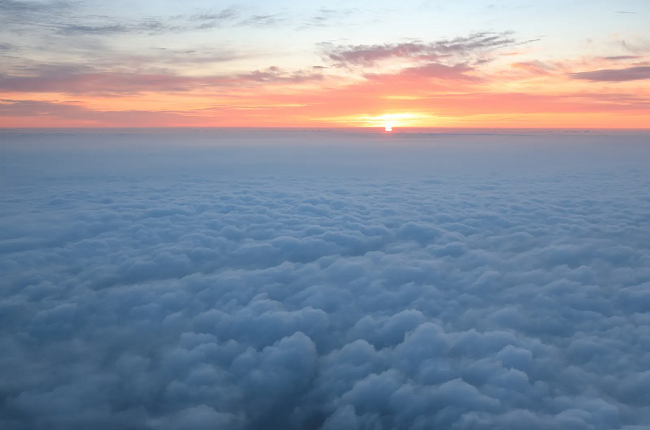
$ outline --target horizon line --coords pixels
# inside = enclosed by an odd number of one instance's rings
[[[501,127],[497,126],[491,127],[453,127],[437,126],[425,127],[419,126],[397,127],[393,126],[391,131],[385,131],[385,127],[381,126],[336,127],[318,126],[313,127],[295,126],[280,126],[276,127],[262,126],[240,127],[242,126],[187,126],[181,125],[179,126],[83,126],[67,127],[63,126],[59,127],[4,127],[0,126],[0,131],[25,130],[143,130],[253,130],[288,131],[332,131],[343,130],[348,131],[352,130],[361,131],[378,131],[387,134],[395,134],[401,131],[418,130],[527,130],[550,131],[556,130],[569,131],[650,131],[650,127],[641,128],[637,127],[633,128],[629,127]]]

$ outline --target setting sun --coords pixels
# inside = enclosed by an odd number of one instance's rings
[[[392,130],[392,126],[386,126],[385,129],[386,132],[391,132]]]

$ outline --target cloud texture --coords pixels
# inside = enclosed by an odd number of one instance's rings
[[[267,136],[264,142],[245,135],[91,135],[3,135],[0,213],[0,426],[4,429],[429,429],[641,429],[650,422],[650,211],[647,136],[405,136],[386,141],[382,136],[342,136],[324,133]],[[270,148],[262,144],[275,139],[286,144]],[[296,145],[319,138],[322,145]],[[172,141],[197,143],[178,148]]]
[[[633,67],[622,69],[610,69],[585,72],[573,73],[572,76],[575,79],[580,79],[592,81],[615,82],[633,81],[638,80],[650,79],[650,67],[639,66],[637,67]]]
[[[430,43],[415,42],[394,44],[389,44],[368,46],[364,45],[352,46],[336,46],[324,45],[324,52],[326,56],[340,66],[351,66],[356,65],[371,66],[378,62],[393,59],[405,59],[435,62],[450,57],[458,57],[463,58],[497,49],[515,45],[515,40],[511,38],[509,34],[478,33],[465,37],[461,37],[451,40],[442,40]]]

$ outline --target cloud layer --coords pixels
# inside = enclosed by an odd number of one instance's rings
[[[2,145],[3,194],[0,203],[0,367],[0,427],[7,429],[125,428],[140,429],[422,429],[640,429],[650,421],[650,250],[650,207],[646,136],[405,136],[386,140],[382,135],[292,134],[205,134],[6,135]]]

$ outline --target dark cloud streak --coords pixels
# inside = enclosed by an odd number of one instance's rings
[[[98,37],[133,34],[145,34],[152,35],[181,33],[210,30],[233,25],[259,27],[272,26],[285,21],[280,15],[254,15],[246,17],[236,8],[232,7],[217,11],[206,11],[188,15],[181,15],[166,17],[151,17],[139,20],[125,17],[100,17],[90,14],[77,3],[62,1],[55,1],[39,3],[9,1],[0,2],[0,22],[4,24],[9,31],[21,32],[30,27],[46,33],[50,32],[69,37],[94,36]]]
[[[381,61],[393,59],[404,59],[436,61],[442,58],[453,56],[466,56],[514,45],[516,41],[507,33],[498,34],[488,33],[478,33],[473,35],[449,40],[442,40],[428,43],[418,42],[408,42],[396,44],[372,45],[324,46],[323,50],[326,57],[340,66],[372,66]]]
[[[617,56],[613,56],[601,57],[601,59],[613,61],[617,61],[634,60],[643,58],[642,56],[630,55],[621,55]]]
[[[343,19],[358,13],[358,10],[354,9],[333,9],[322,7],[316,14],[305,21],[303,25],[299,28],[303,29],[310,28],[321,28],[331,26],[337,24]]]
[[[607,69],[574,73],[570,74],[571,78],[596,82],[624,82],[650,79],[650,66],[638,66],[621,69]]]
[[[282,24],[288,20],[280,14],[271,14],[269,15],[253,15],[241,21],[237,25],[239,26],[262,27],[273,27]]]
[[[27,93],[51,93],[121,95],[149,92],[163,93],[182,92],[215,87],[234,86],[247,86],[265,83],[290,83],[297,84],[322,80],[323,74],[316,72],[294,71],[289,72],[276,67],[245,73],[197,77],[183,76],[171,73],[132,73],[106,72],[86,66],[59,65],[38,69],[36,74],[29,76],[0,76],[0,90],[8,92]],[[210,58],[204,61],[228,61],[230,57]]]

